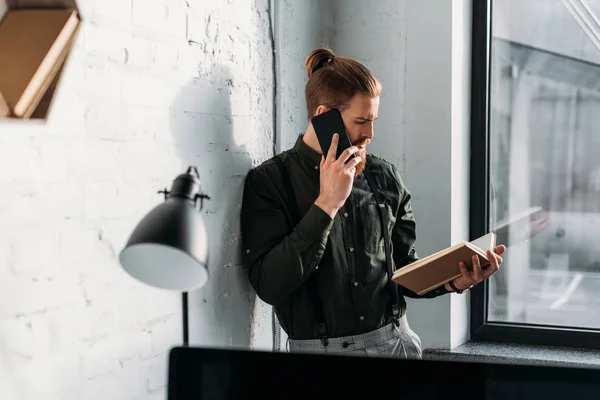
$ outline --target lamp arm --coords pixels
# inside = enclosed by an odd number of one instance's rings
[[[200,212],[203,208],[203,202],[205,199],[210,200],[210,195],[202,193],[196,195],[194,200],[196,205],[196,203],[199,199],[200,201],[200,206],[199,210]]]

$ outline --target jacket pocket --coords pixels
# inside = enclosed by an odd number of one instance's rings
[[[381,227],[381,218],[379,212],[378,205],[374,204],[366,204],[358,207],[361,220],[360,228],[358,233],[359,237],[363,237],[365,252],[370,255],[377,255],[385,252],[383,233]],[[391,214],[389,206],[385,206],[385,211],[388,215],[388,224],[391,224],[393,216]],[[390,225],[388,225],[387,228],[391,238],[391,234]]]

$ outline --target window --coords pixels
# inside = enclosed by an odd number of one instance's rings
[[[471,191],[471,235],[474,239],[490,230],[498,232],[498,241],[507,245],[503,266],[491,279],[472,291],[471,335],[473,340],[509,341],[519,343],[600,348],[600,204],[600,0],[491,0],[474,2],[473,19]]]

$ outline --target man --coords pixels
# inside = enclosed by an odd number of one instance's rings
[[[339,109],[352,146],[335,159],[339,136],[335,135],[328,153],[323,155],[311,122],[292,148],[274,157],[249,172],[245,182],[241,218],[245,262],[249,269],[250,282],[260,298],[273,306],[280,322],[289,337],[291,351],[315,351],[331,353],[421,358],[421,341],[408,325],[405,314],[405,296],[416,298],[416,294],[391,282],[391,270],[402,267],[417,259],[415,248],[415,225],[411,205],[411,197],[394,165],[367,153],[366,147],[374,137],[373,125],[377,118],[381,85],[367,68],[350,58],[336,56],[328,49],[316,49],[309,54],[306,61],[308,80],[305,93],[309,118],[334,108]],[[461,292],[491,276],[499,267],[504,246],[498,246],[496,254],[488,253],[492,265],[483,271],[476,259],[472,272],[460,265],[463,276],[420,297],[432,298],[451,292]]]

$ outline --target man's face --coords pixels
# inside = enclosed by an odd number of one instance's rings
[[[352,144],[359,147],[358,155],[360,155],[362,161],[356,168],[357,175],[363,172],[366,164],[366,148],[372,139],[374,134],[374,121],[378,119],[379,97],[371,98],[361,94],[353,97],[346,108],[341,113],[344,124],[349,137]]]

